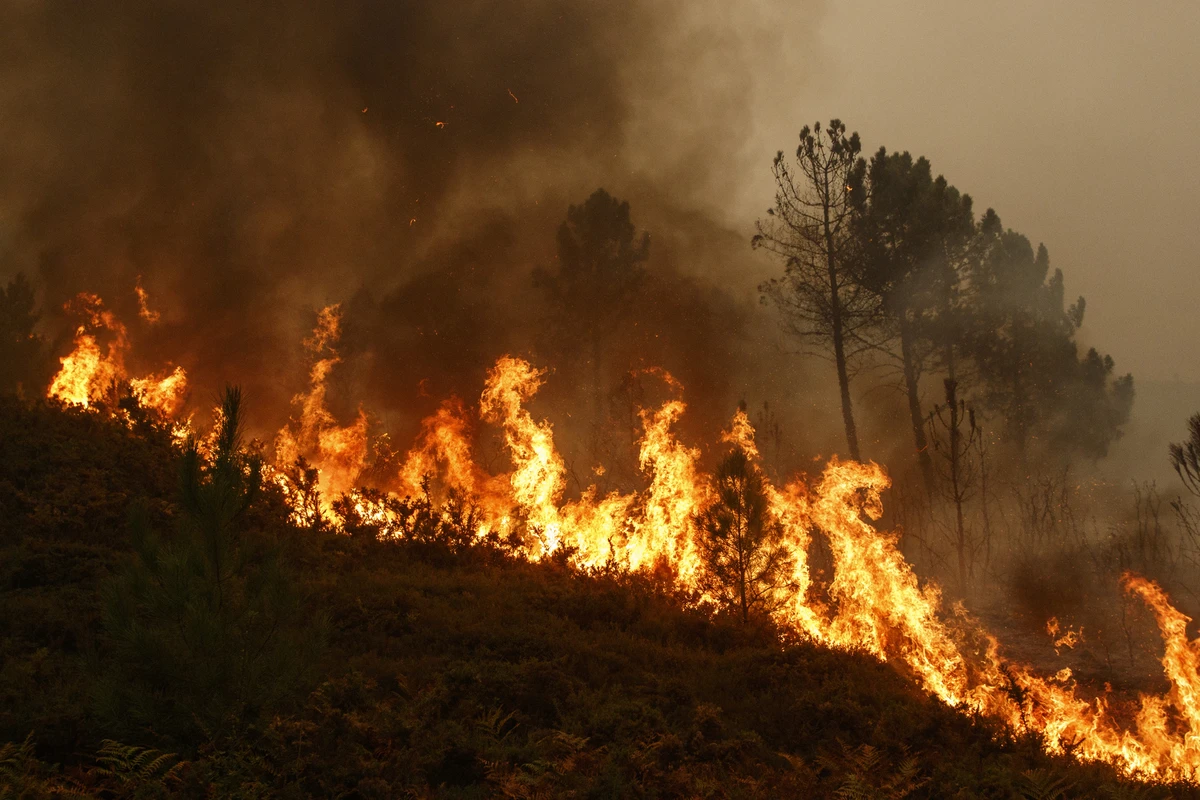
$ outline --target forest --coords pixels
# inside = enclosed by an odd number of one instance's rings
[[[0,23],[0,725],[0,797],[493,797],[1200,798],[1200,396],[1163,416],[1163,365],[1178,341],[1133,360],[1128,307],[1095,301],[1096,267],[1041,215],[993,201],[996,147],[949,159],[942,128],[862,127],[835,117],[807,123],[813,104],[788,100],[786,135],[764,147],[752,122],[794,52],[821,54],[810,7],[725,19],[713,8],[619,0],[608,10],[524,0],[502,15],[486,3],[461,11],[352,1],[337,9],[299,4],[290,10],[183,3],[157,9],[28,3]],[[1034,195],[1069,193],[1026,158],[1002,163]],[[1189,285],[1184,275],[1136,326],[1184,329],[1167,310]],[[1056,200],[1055,216],[1084,220],[1084,210]]]

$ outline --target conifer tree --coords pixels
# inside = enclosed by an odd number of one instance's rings
[[[791,564],[788,552],[782,541],[783,528],[770,514],[761,471],[742,448],[737,448],[720,463],[715,476],[715,499],[695,520],[699,536],[699,549],[704,569],[700,587],[723,606],[747,622],[753,614],[773,611],[789,582]]]
[[[99,696],[101,714],[130,728],[144,727],[187,740],[199,731],[215,738],[225,734],[289,693],[311,664],[320,638],[320,622],[304,624],[299,596],[281,560],[279,546],[246,524],[246,517],[262,486],[261,463],[241,447],[241,392],[227,389],[211,448],[189,441],[181,460],[182,481],[176,530],[164,537],[153,532],[146,506],[135,506],[130,523],[135,552],[132,564],[107,587],[104,620],[111,649]]]
[[[762,297],[778,307],[785,331],[834,358],[848,454],[855,460],[861,458],[850,387],[856,356],[871,348],[863,345],[863,337],[878,324],[879,305],[876,296],[862,285],[855,264],[855,242],[852,228],[853,186],[861,185],[866,163],[859,155],[861,148],[858,133],[846,134],[846,126],[835,118],[823,131],[820,123],[802,128],[794,166],[779,151],[773,165],[776,187],[775,201],[766,219],[759,220],[751,246],[773,252],[785,261],[784,275],[761,284]]]

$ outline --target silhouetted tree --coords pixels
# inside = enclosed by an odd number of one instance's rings
[[[961,590],[966,592],[974,563],[975,547],[966,530],[964,506],[975,490],[975,486],[980,477],[980,465],[975,462],[975,455],[981,452],[982,432],[977,424],[975,412],[958,395],[958,384],[953,378],[947,377],[944,381],[945,403],[935,405],[929,416],[930,437],[935,451],[939,456],[945,497],[952,505],[955,512],[953,543],[957,559],[958,574]]]
[[[1169,445],[1169,454],[1172,465],[1186,488],[1193,494],[1200,497],[1200,414],[1196,414],[1188,419],[1189,439],[1181,443],[1173,443]]]
[[[975,230],[971,199],[948,184],[941,175],[934,179],[928,159],[915,159],[907,152],[890,154],[882,147],[872,158],[866,171],[853,176],[861,180],[851,186],[853,222],[862,283],[879,296],[884,314],[881,340],[887,345],[884,351],[896,356],[903,379],[918,460],[928,493],[934,492],[933,468],[925,433],[925,416],[920,398],[919,379],[930,359],[940,363],[951,381],[958,381],[957,348],[961,333],[959,290]]]
[[[761,284],[761,294],[780,310],[786,331],[817,346],[819,351],[832,354],[837,373],[844,426],[850,457],[861,458],[850,393],[851,361],[866,348],[860,340],[877,322],[878,305],[873,294],[862,287],[854,268],[854,241],[851,228],[852,186],[862,184],[861,174],[865,168],[858,133],[846,136],[846,126],[835,118],[823,131],[820,123],[802,129],[794,168],[779,151],[773,165],[776,188],[775,202],[766,219],[759,220],[752,244],[781,256],[786,263],[784,275]]]
[[[34,332],[39,318],[34,292],[24,275],[20,273],[0,290],[0,392],[32,396],[40,393],[46,357],[43,338]]]
[[[606,342],[626,309],[631,296],[646,277],[642,265],[649,257],[649,235],[643,232],[639,235],[631,221],[629,204],[615,198],[603,189],[597,189],[581,206],[571,205],[557,233],[557,262],[554,269],[537,268],[533,280],[551,299],[556,317],[556,332],[563,345],[585,352],[590,374],[594,426],[598,427],[602,420],[603,379],[602,370]]]
[[[742,449],[738,447],[720,463],[715,476],[715,499],[709,507],[696,516],[695,522],[699,535],[698,545],[703,567],[701,588],[726,608],[737,613],[745,623],[753,612],[771,612],[776,606],[780,591],[786,587],[791,571],[790,556],[782,541],[782,526],[770,516],[761,472]]]
[[[978,372],[978,390],[986,407],[1003,418],[1007,435],[1023,457],[1031,441],[1038,440],[1063,457],[1076,453],[1092,458],[1102,457],[1127,420],[1133,403],[1133,376],[1113,377],[1114,361],[1091,348],[1081,359],[1074,336],[1083,320],[1085,305],[1083,297],[1067,308],[1061,269],[1050,272],[1048,251],[1041,245],[1035,252],[1026,236],[1003,228],[996,212],[989,210],[981,220],[978,252],[971,265],[970,329],[963,338]]]
[[[227,390],[210,455],[203,455],[193,439],[183,453],[179,524],[173,536],[161,538],[153,534],[145,507],[135,507],[131,518],[136,560],[107,588],[104,621],[113,653],[99,693],[101,714],[124,725],[153,727],[161,733],[185,737],[199,730],[213,737],[229,731],[229,725],[251,717],[294,689],[297,680],[312,664],[320,625],[302,616],[298,595],[280,562],[278,548],[241,524],[261,489],[261,463],[241,448],[241,398],[237,389]]]
[[[1169,444],[1169,457],[1186,490],[1196,497],[1200,497],[1200,414],[1196,414],[1188,419],[1189,438],[1185,442]],[[1173,499],[1171,505],[1176,514],[1180,525],[1192,548],[1192,558],[1196,559],[1200,546],[1200,514],[1180,496]]]

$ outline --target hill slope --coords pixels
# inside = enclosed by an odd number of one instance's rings
[[[68,785],[102,796],[603,797],[1016,797],[1191,796],[1185,789],[1140,788],[1117,781],[1110,770],[1045,756],[1033,740],[1014,741],[988,723],[952,711],[920,693],[896,670],[871,658],[778,639],[775,633],[706,617],[651,577],[577,574],[560,563],[528,564],[486,547],[457,548],[439,541],[389,543],[292,528],[270,492],[257,504],[248,526],[269,531],[283,543],[312,620],[328,632],[305,687],[281,705],[244,714],[235,730],[217,737],[175,737],[108,719],[97,710],[95,679],[112,655],[101,619],[101,595],[110,575],[129,560],[128,505],[145,497],[155,526],[168,531],[173,517],[178,457],[164,434],[145,427],[135,431],[94,414],[0,400],[0,740],[15,743],[0,753],[0,782],[35,796]],[[179,754],[155,765],[134,744]],[[107,737],[128,743],[100,748]]]

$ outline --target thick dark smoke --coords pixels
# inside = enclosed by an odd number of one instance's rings
[[[0,269],[39,279],[49,323],[69,296],[83,289],[101,294],[133,327],[135,365],[158,369],[169,360],[187,367],[202,401],[230,380],[245,386],[265,427],[280,421],[304,377],[300,344],[317,306],[342,301],[346,310],[344,361],[335,378],[347,414],[359,400],[383,417],[408,425],[446,393],[477,394],[485,367],[503,351],[544,352],[544,311],[529,275],[554,259],[554,231],[567,209],[600,185],[632,203],[634,222],[653,236],[651,269],[671,288],[642,308],[656,330],[642,357],[660,357],[688,386],[694,408],[724,419],[741,398],[795,401],[803,382],[780,365],[773,330],[753,303],[756,270],[743,233],[724,222],[736,216],[720,206],[748,168],[744,142],[756,97],[752,77],[767,59],[803,43],[769,38],[769,21],[685,2],[393,2],[293,3],[131,2],[95,4],[30,0],[5,5],[0,21]],[[137,320],[132,286],[139,275],[164,319],[152,332]],[[647,325],[626,343],[643,341]]]

